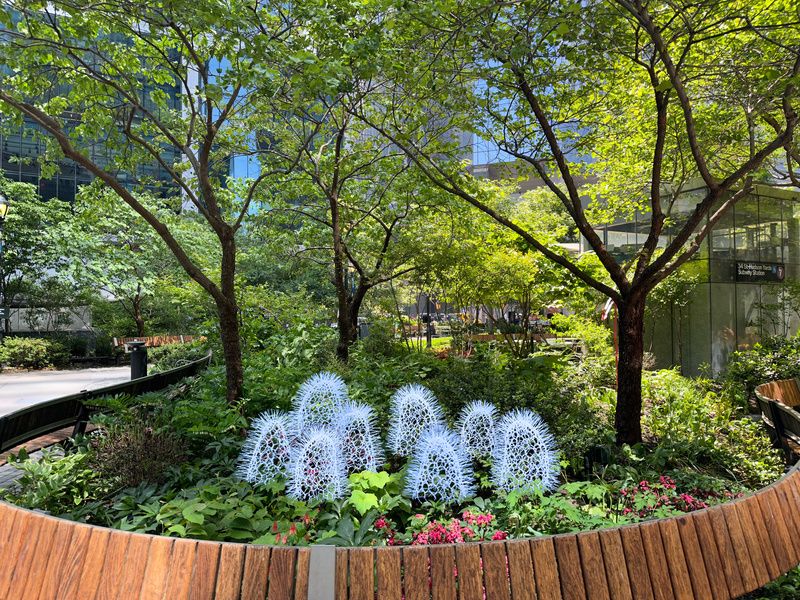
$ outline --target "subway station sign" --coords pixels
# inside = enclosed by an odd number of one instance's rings
[[[736,262],[736,281],[741,282],[782,282],[785,277],[785,265],[782,263],[774,263],[754,262],[751,261],[747,262]]]

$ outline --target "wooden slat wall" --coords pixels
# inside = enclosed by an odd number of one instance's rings
[[[602,600],[731,599],[754,590],[800,563],[800,471],[793,471],[776,484],[734,502],[682,516],[606,530],[511,541],[425,547],[337,549],[336,572],[331,582],[337,600],[548,600],[571,599]],[[0,502],[0,599],[108,600],[308,600],[309,549],[255,546],[176,539],[127,533],[61,520]]]
[[[800,471],[794,469],[780,481],[746,498],[691,514],[612,529],[520,540],[424,547],[338,549],[330,585],[336,600],[614,600],[731,599],[754,590],[800,563]],[[306,548],[269,547],[177,539],[128,533],[61,520],[0,502],[0,599],[9,600],[308,600],[311,551]],[[790,385],[761,386],[760,393],[768,397],[800,398],[794,379]]]

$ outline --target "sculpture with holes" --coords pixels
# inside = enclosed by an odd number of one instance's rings
[[[409,384],[398,389],[390,399],[390,412],[388,442],[391,452],[399,456],[407,456],[411,455],[423,430],[433,425],[442,423],[443,419],[441,409],[431,391],[418,384]]]
[[[460,502],[475,495],[474,474],[469,456],[458,435],[438,423],[422,431],[409,464],[407,476],[406,495],[417,500],[430,500],[448,503]]]
[[[288,471],[288,495],[299,500],[335,500],[344,496],[348,490],[347,474],[338,435],[332,428],[311,428],[304,434],[293,448]]]
[[[472,457],[481,458],[490,457],[494,448],[494,438],[496,430],[497,410],[493,405],[482,401],[473,401],[464,408],[457,423],[457,429],[463,445]]]
[[[374,411],[371,407],[361,404],[347,402],[344,406],[336,422],[335,428],[339,436],[341,448],[348,473],[367,471],[377,472],[384,463],[384,458],[379,436],[376,431]]]
[[[255,418],[252,422],[250,431],[242,449],[237,466],[237,476],[242,479],[251,483],[266,483],[280,476],[284,476],[289,465],[291,445],[296,436],[293,421],[288,414],[275,411],[267,411]]]
[[[557,485],[558,463],[555,441],[546,424],[539,415],[529,410],[514,410],[501,418],[498,425],[491,471],[492,481],[495,486],[508,492],[516,490],[529,491],[537,490],[545,491],[554,489]]]
[[[295,427],[301,432],[310,427],[321,427],[332,426],[348,397],[345,382],[337,375],[327,372],[320,372],[307,379],[300,387],[292,402]]]

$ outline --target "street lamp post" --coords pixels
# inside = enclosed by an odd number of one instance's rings
[[[426,347],[431,349],[432,345],[432,335],[433,331],[432,328],[431,305],[431,301],[429,293],[426,293],[426,302],[427,318],[426,341]]]
[[[5,333],[5,323],[7,319],[6,308],[6,296],[4,280],[4,271],[3,262],[5,245],[4,234],[4,226],[9,208],[9,202],[5,195],[0,192],[0,318],[2,321],[2,326],[0,326],[0,340],[2,340]]]

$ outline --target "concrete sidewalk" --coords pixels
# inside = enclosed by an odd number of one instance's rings
[[[130,366],[122,367],[98,368],[63,371],[41,371],[0,374],[0,415],[9,413],[41,401],[127,381],[130,379]]]

